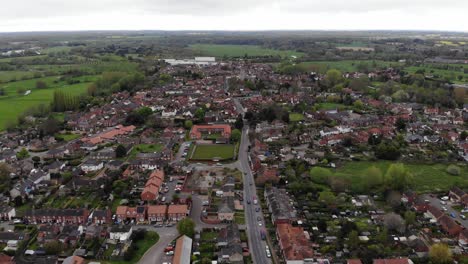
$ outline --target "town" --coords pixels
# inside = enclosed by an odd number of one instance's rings
[[[187,263],[271,263],[308,264],[323,263],[372,264],[447,263],[467,263],[468,259],[468,109],[466,87],[454,86],[428,75],[404,73],[397,67],[378,67],[346,72],[331,68],[323,71],[288,62],[281,66],[239,58],[194,57],[179,59],[157,59],[151,62],[158,69],[144,76],[104,73],[87,88],[88,98],[79,103],[55,91],[51,114],[26,113],[16,127],[8,127],[0,136],[0,219],[0,263],[149,263],[172,264]],[[422,87],[433,87],[432,93],[421,92]]]

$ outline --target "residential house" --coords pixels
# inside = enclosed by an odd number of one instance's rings
[[[190,237],[183,235],[176,240],[176,246],[174,251],[174,255],[172,263],[175,264],[190,264],[191,262],[192,243],[192,239]]]
[[[104,165],[103,161],[91,159],[86,160],[81,166],[81,169],[86,173],[94,172],[100,170],[104,167]]]
[[[110,209],[105,209],[101,210],[97,209],[90,214],[89,219],[91,223],[96,224],[107,224],[111,223],[112,219],[112,213]]]
[[[189,213],[189,209],[188,205],[185,204],[175,205],[172,204],[168,206],[167,213],[167,218],[169,221],[173,221],[177,222],[185,218],[186,218]]]
[[[12,220],[12,218],[16,217],[16,212],[15,208],[10,206],[5,205],[1,205],[3,206],[0,206],[0,220],[3,221],[8,221]]]
[[[86,223],[90,212],[86,209],[31,209],[26,211],[25,217],[28,222],[32,224],[43,223],[55,223],[67,225],[65,224],[82,224]]]
[[[217,247],[221,249],[218,253],[218,262],[223,263],[227,262],[230,263],[243,263],[243,253],[239,230],[237,224],[232,223],[221,229],[218,235],[217,240]]]
[[[297,220],[297,215],[296,211],[291,204],[291,200],[286,190],[284,189],[279,189],[275,187],[271,187],[266,189],[264,194],[267,206],[271,215],[272,221],[275,225],[281,223],[290,223],[293,221]]]
[[[167,217],[167,206],[165,205],[149,205],[148,208],[148,220],[150,223],[159,222],[165,221]]]
[[[219,220],[225,222],[230,222],[234,220],[235,211],[234,198],[235,197],[223,197],[217,213],[218,217]]]
[[[117,226],[114,226],[110,229],[109,234],[109,238],[117,242],[125,242],[129,240],[133,232],[133,230],[132,226],[126,225],[121,225]]]
[[[276,225],[277,237],[279,242],[279,246],[284,260],[287,264],[293,264],[304,263],[304,260],[309,259],[314,257],[314,252],[310,241],[302,227],[294,227],[288,223],[281,223]]]

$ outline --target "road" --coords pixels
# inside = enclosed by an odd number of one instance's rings
[[[245,204],[245,213],[247,228],[250,251],[252,255],[252,259],[254,263],[258,264],[271,263],[271,261],[266,254],[266,242],[261,239],[260,231],[264,229],[264,222],[261,208],[258,214],[254,208],[261,207],[260,203],[256,205],[252,204]],[[252,201],[254,196],[257,196],[255,183],[249,162],[248,146],[250,145],[248,134],[249,130],[248,126],[244,126],[239,150],[238,165],[244,174],[244,201],[248,200]],[[245,112],[245,110],[237,99],[234,100],[239,112]],[[260,215],[262,226],[259,226],[257,219]]]
[[[456,217],[453,219],[455,220],[462,224],[464,228],[468,228],[468,219],[463,220],[460,216],[460,212],[459,211],[452,208],[453,203],[450,201],[446,201],[446,205],[441,204],[441,200],[440,199],[436,197],[432,197],[429,195],[424,195],[424,199],[429,201],[429,203],[433,206],[437,208],[445,213],[450,216],[451,213],[454,213]],[[446,211],[442,210],[444,206],[448,210]]]
[[[160,228],[156,229],[160,237],[159,241],[148,250],[145,253],[138,263],[141,264],[161,264],[165,262],[172,263],[172,257],[166,256],[164,252],[164,248],[173,240],[177,238],[178,234],[176,227],[167,228],[163,227],[165,228]],[[138,226],[134,228],[138,229]]]

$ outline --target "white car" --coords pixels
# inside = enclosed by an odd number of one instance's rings
[[[165,253],[167,256],[171,256],[174,255],[174,251],[169,251]]]
[[[447,201],[449,200],[449,197],[447,196],[445,196],[440,198],[442,199],[440,200]]]

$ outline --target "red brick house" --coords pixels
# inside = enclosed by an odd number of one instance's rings
[[[231,134],[231,128],[229,125],[225,124],[219,124],[215,125],[196,125],[192,126],[190,133],[190,137],[193,139],[202,139],[204,135],[217,134],[219,133],[223,138],[230,138]]]
[[[87,222],[89,214],[89,211],[86,209],[32,209],[25,212],[25,218],[30,224],[45,223],[72,224],[83,224]]]
[[[172,221],[179,221],[185,218],[188,214],[189,209],[188,205],[184,204],[182,205],[169,205],[167,212],[167,218]]]
[[[151,173],[151,174],[145,185],[144,189],[141,194],[141,200],[146,201],[152,201],[156,200],[159,196],[159,191],[164,179],[164,171],[162,170],[156,170]]]
[[[149,206],[148,207],[148,220],[150,223],[153,222],[161,222],[167,219],[167,206],[165,205],[151,205]]]
[[[91,213],[90,217],[91,222],[95,224],[107,224],[111,223],[112,219],[112,214],[111,210],[107,209],[103,210],[95,210]]]

